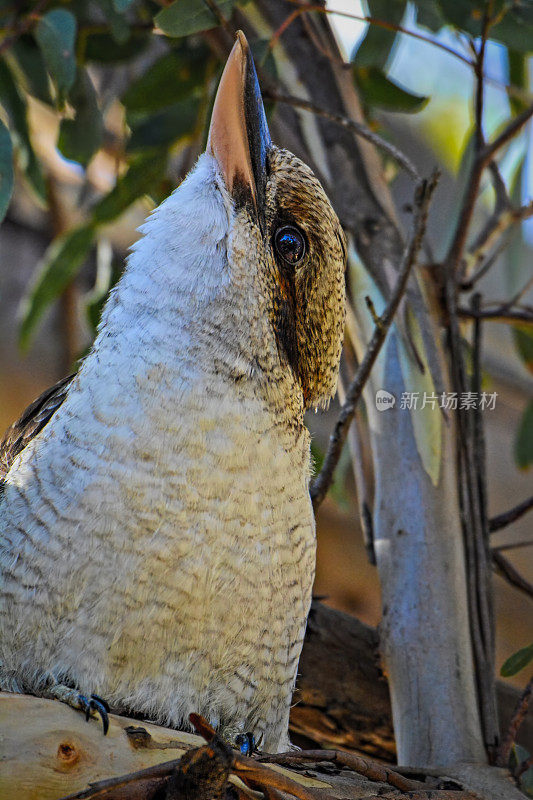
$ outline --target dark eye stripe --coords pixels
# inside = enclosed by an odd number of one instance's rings
[[[294,226],[284,226],[277,229],[274,235],[274,245],[276,252],[283,261],[292,266],[297,265],[304,257],[306,250],[306,244],[305,239],[301,231]]]

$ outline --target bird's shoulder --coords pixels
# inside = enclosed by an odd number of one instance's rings
[[[15,458],[40,431],[45,427],[67,396],[70,386],[75,374],[71,374],[58,382],[44,392],[32,403],[28,406],[19,419],[9,427],[0,443],[0,486]]]

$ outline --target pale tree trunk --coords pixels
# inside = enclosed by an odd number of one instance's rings
[[[383,596],[383,620],[380,641],[390,688],[399,763],[415,766],[440,766],[450,772],[466,762],[479,765],[476,779],[488,798],[524,796],[493,769],[489,777],[490,791],[483,775],[487,764],[486,745],[493,744],[494,719],[482,730],[468,606],[465,553],[459,504],[455,426],[437,410],[417,415],[398,407],[403,390],[438,392],[449,388],[447,358],[435,311],[415,280],[411,280],[401,315],[405,326],[393,327],[366,390],[376,484],[373,512],[375,549]],[[404,251],[393,205],[374,147],[353,133],[324,118],[279,102],[271,124],[273,140],[295,152],[312,165],[323,182],[351,240],[350,265],[352,304],[349,325],[360,358],[374,325],[363,298],[370,294],[378,313],[389,295]],[[298,97],[355,120],[363,120],[349,71],[342,67],[336,43],[325,15],[299,17],[286,29],[273,50],[278,74],[277,91]],[[270,39],[294,7],[272,0],[245,5],[236,22],[253,38]],[[392,410],[377,412],[373,395],[378,388],[391,392],[398,400]],[[211,42],[223,50],[229,46],[232,31],[217,31]],[[260,69],[260,80],[266,93],[273,84]],[[417,357],[409,352],[408,338],[414,341]]]

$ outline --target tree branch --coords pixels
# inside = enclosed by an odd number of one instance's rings
[[[509,583],[517,588],[529,597],[533,599],[533,585],[522,576],[505,556],[498,550],[492,550],[492,560],[498,571]]]
[[[309,101],[289,95],[284,95],[271,88],[263,88],[263,96],[274,101],[284,103],[313,113],[352,131],[357,135],[369,141],[387,153],[395,160],[417,181],[421,180],[419,173],[411,161],[400,150],[372,131],[368,127],[341,114],[329,111]]]
[[[457,312],[460,317],[474,320],[481,319],[491,320],[495,322],[508,323],[512,324],[517,323],[528,326],[533,324],[533,311],[525,310],[507,310],[503,307],[499,307],[494,309],[481,309],[478,311],[462,307],[458,307]]]
[[[498,151],[520,131],[533,115],[533,103],[529,107],[511,121],[497,138],[490,143],[486,145],[481,154],[480,159],[483,166],[486,166],[494,157]]]
[[[533,216],[533,200],[518,209],[510,207],[495,213],[481,234],[465,259],[464,275],[468,275],[471,271],[475,270],[469,279],[461,281],[461,290],[469,290],[484,275],[493,261],[492,257],[488,259],[488,253],[505,231],[509,229],[512,225],[527,219]],[[500,254],[496,250],[496,255]]]
[[[513,508],[494,517],[489,520],[489,529],[491,533],[506,527],[520,518],[533,508],[533,496],[531,496]]]
[[[507,767],[512,747],[516,740],[517,734],[520,727],[526,716],[533,691],[533,676],[529,681],[521,694],[516,706],[509,726],[506,734],[502,741],[498,751],[497,762],[499,766]]]
[[[421,181],[415,192],[415,203],[417,210],[409,243],[405,249],[396,284],[386,309],[377,322],[371,339],[354,379],[346,391],[346,398],[334,430],[330,437],[328,448],[321,471],[312,483],[310,491],[315,511],[323,500],[332,483],[334,473],[355,412],[355,408],[385,339],[407,285],[410,272],[417,259],[425,232],[430,202],[440,174],[436,170],[429,180]]]

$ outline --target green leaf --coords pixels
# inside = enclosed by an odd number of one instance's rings
[[[15,146],[18,151],[20,166],[34,191],[42,202],[46,204],[46,189],[44,179],[40,165],[36,157],[31,143],[27,119],[27,108],[26,101],[16,85],[12,74],[5,61],[0,60],[0,101],[9,118],[11,131]]]
[[[416,9],[416,20],[418,25],[426,28],[435,33],[439,32],[445,24],[445,20],[439,7],[437,0],[417,0],[414,4]]]
[[[158,28],[167,35],[173,37],[180,37],[187,36],[217,27],[220,23],[204,0],[176,0],[171,5],[161,11],[155,16],[154,21]],[[220,0],[217,5],[225,19],[229,19],[233,11],[235,0]]]
[[[96,223],[109,223],[121,214],[134,202],[144,195],[151,192],[165,174],[168,158],[167,151],[163,153],[158,153],[148,157],[144,156],[140,157],[131,164],[126,174],[120,178],[110,193],[97,203],[93,210],[93,218]]]
[[[25,35],[18,38],[11,46],[11,50],[23,74],[25,83],[25,87],[28,92],[42,102],[49,105],[54,105],[50,92],[49,79],[41,52],[34,40],[30,35]]]
[[[533,52],[533,24],[529,24],[525,21],[520,19],[512,13],[507,13],[500,23],[491,28],[490,33],[490,38],[505,44],[509,48],[522,53],[529,53]]]
[[[103,120],[98,106],[96,92],[87,71],[79,66],[75,84],[70,93],[69,99],[76,112],[74,119],[63,119],[60,126],[58,148],[65,158],[78,162],[85,167],[99,148],[103,138]]]
[[[395,31],[370,23],[363,39],[359,44],[356,51],[352,53],[351,59],[357,67],[377,67],[384,68],[388,61],[397,35]],[[402,22],[407,4],[406,0],[372,0],[368,2],[369,16],[375,19],[398,25]]]
[[[508,84],[524,90],[524,94],[527,94],[528,76],[528,60],[524,54],[511,49],[507,49],[508,65]],[[525,99],[520,98],[508,91],[509,102],[513,115],[517,115],[526,109],[527,105]]]
[[[200,98],[192,97],[175,104],[169,108],[150,117],[132,126],[132,134],[127,146],[129,152],[157,147],[167,146],[192,133],[195,125],[200,107]]]
[[[455,27],[472,35],[477,36],[481,34],[484,13],[486,4],[486,0],[439,0],[440,9],[444,18]]]
[[[93,244],[95,235],[95,228],[93,224],[89,224],[71,230],[54,240],[47,250],[33,286],[22,304],[22,321],[19,336],[19,342],[22,349],[27,349],[37,324],[48,307],[66,288],[73,279],[83,264],[89,253]]]
[[[131,31],[127,20],[123,13],[119,12],[116,7],[114,0],[97,0],[98,4],[102,10],[109,24],[112,37],[116,43],[123,44],[129,39]]]
[[[272,49],[270,46],[270,39],[256,39],[250,42],[250,47],[256,64],[263,70],[277,80],[278,78],[278,72]]]
[[[500,675],[504,677],[510,677],[515,675],[529,664],[533,659],[533,644],[528,646],[517,651],[506,660],[500,670]]]
[[[527,407],[522,418],[516,437],[515,444],[515,460],[520,469],[527,469],[533,462],[533,401],[531,401]]]
[[[11,136],[8,130],[0,119],[0,223],[4,218],[6,213],[12,196],[14,182],[13,163],[13,156]]]
[[[57,87],[60,98],[63,98],[73,85],[76,75],[76,64],[74,51],[77,25],[76,19],[72,13],[64,9],[54,9],[45,14],[39,21],[35,30],[35,37],[41,49],[45,63]]]
[[[184,40],[179,48],[164,55],[157,61],[136,81],[130,85],[123,97],[122,101],[126,107],[130,116],[132,112],[145,114],[156,111],[174,104],[190,96],[194,89],[204,84],[209,56],[209,52],[203,43],[196,47],[191,47],[189,40]]]
[[[147,47],[150,41],[150,37],[149,33],[142,31],[132,31],[126,42],[118,43],[109,33],[91,33],[87,35],[85,49],[85,58],[87,62],[112,63],[127,61],[141,54]]]
[[[412,93],[397,83],[387,78],[381,70],[375,67],[361,68],[353,67],[353,73],[357,86],[366,104],[395,112],[416,113],[427,105],[429,98]]]
[[[513,326],[513,337],[517,350],[527,369],[533,373],[533,334],[530,329],[517,324]]]

